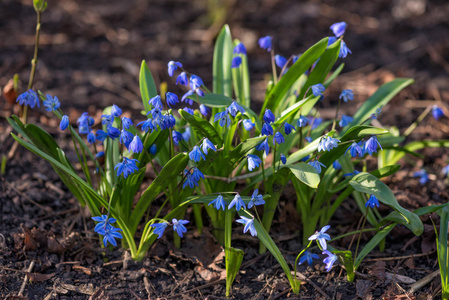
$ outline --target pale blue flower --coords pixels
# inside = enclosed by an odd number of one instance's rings
[[[212,149],[215,153],[217,150],[214,144],[207,138],[205,138],[202,143],[202,150],[207,156],[208,152],[208,149]]]
[[[379,142],[378,141],[376,136],[372,136],[371,138],[367,140],[365,144],[365,149],[363,150],[371,155],[373,154],[371,153],[377,152],[377,147],[379,146],[381,149],[382,151],[382,148]]]
[[[189,80],[187,74],[184,72],[180,73],[177,77],[176,81],[176,85],[180,84],[186,86],[188,86],[189,82]]]
[[[29,90],[21,94],[17,97],[16,102],[19,102],[20,105],[28,106],[33,109],[37,106],[38,107],[40,107],[40,104],[39,99],[36,92],[31,89],[29,89]]]
[[[153,107],[158,109],[161,110],[163,109],[163,105],[161,99],[162,98],[158,95],[157,95],[153,97],[148,101],[149,105],[153,106]]]
[[[189,223],[189,221],[185,220],[178,220],[174,218],[172,220],[173,226],[173,230],[176,231],[179,236],[179,237],[183,238],[183,233],[187,232],[187,230],[185,226],[184,225]]]
[[[321,253],[329,256],[323,260],[323,264],[324,262],[326,265],[326,271],[329,272],[334,264],[338,257],[330,252],[331,251],[326,250]]]
[[[149,226],[153,228],[153,233],[158,235],[158,238],[156,239],[159,239],[163,236],[164,232],[168,225],[168,223],[165,222],[159,223],[152,224]]]
[[[321,173],[321,167],[325,167],[326,169],[326,166],[317,160],[312,160],[314,161],[310,161],[308,164],[314,167],[319,174]]]
[[[143,144],[139,136],[136,134],[133,139],[130,143],[128,147],[129,152],[138,153],[142,152],[143,148]]]
[[[339,22],[331,25],[330,28],[333,32],[334,34],[337,38],[343,35],[345,32],[347,25],[347,23],[345,22]]]
[[[122,113],[122,111],[117,105],[113,104],[112,107],[111,111],[111,115],[115,117],[119,117]]]
[[[258,189],[255,189],[249,202],[247,208],[249,209],[253,207],[254,206],[260,205],[264,205],[265,203],[265,201],[263,199],[263,195],[259,195],[258,193]]]
[[[47,94],[46,96],[46,100],[43,101],[43,104],[47,111],[53,111],[59,109],[60,105],[59,99],[56,96],[52,97],[51,95]]]
[[[251,235],[253,236],[257,236],[257,231],[254,226],[254,219],[247,218],[243,216],[240,216],[241,219],[236,220],[236,222],[240,223],[245,225],[244,228],[243,232],[245,233],[249,230]]]
[[[323,227],[319,232],[317,230],[313,235],[308,238],[309,241],[316,240],[321,246],[323,250],[325,250],[327,249],[327,245],[326,240],[331,240],[329,234],[325,233],[330,227],[330,225],[327,225]]]
[[[339,123],[340,127],[344,127],[351,123],[354,120],[353,117],[348,116],[344,115],[343,114]]]
[[[414,171],[413,177],[419,177],[419,181],[421,185],[422,185],[426,184],[429,180],[429,177],[426,171],[426,170],[423,169],[415,172]]]
[[[201,159],[202,157],[205,161],[206,159],[203,153],[201,152],[200,147],[196,146],[194,146],[194,147],[190,153],[189,154],[189,158],[195,162],[199,162]]]
[[[325,87],[323,84],[319,83],[319,84],[312,85],[311,87],[313,95],[317,97],[319,96],[323,96],[323,92],[324,92],[326,88]]]
[[[220,193],[217,198],[212,201],[207,205],[209,205],[213,204],[215,209],[218,210],[221,208],[224,212],[226,203],[224,200],[222,195]]]
[[[244,202],[238,192],[231,202],[228,207],[228,209],[230,209],[235,206],[236,210],[239,211],[243,206],[243,209],[246,209],[246,207]]]
[[[178,67],[182,67],[182,64],[180,62],[170,61],[167,66],[168,66],[168,73],[171,78],[174,74],[174,71],[178,69]]]
[[[339,99],[343,99],[344,102],[351,101],[354,99],[353,91],[349,89],[346,89],[342,91],[339,97]]]
[[[248,170],[251,171],[256,168],[259,167],[260,163],[261,163],[261,159],[257,156],[253,154],[249,154],[247,155],[248,165]]]
[[[359,157],[363,157],[363,151],[362,149],[357,143],[353,142],[350,147],[348,147],[345,153],[346,154],[349,150],[351,157],[356,157],[358,155]]]
[[[243,122],[243,126],[245,129],[245,130],[249,131],[253,128],[255,127],[255,123],[254,123],[249,119],[245,119],[241,122]]]

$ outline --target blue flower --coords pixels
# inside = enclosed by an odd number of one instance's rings
[[[233,58],[231,62],[231,68],[238,68],[242,63],[242,58],[240,56],[237,56],[233,57]]]
[[[319,256],[316,254],[312,254],[311,252],[307,251],[305,251],[301,257],[299,263],[300,264],[301,264],[307,261],[308,265],[312,265],[313,261],[313,259],[319,259]]]
[[[261,133],[263,134],[261,135],[269,136],[273,135],[274,132],[272,126],[270,124],[266,123],[264,123],[262,127]]]
[[[339,123],[340,127],[344,127],[348,125],[349,123],[353,122],[354,119],[352,117],[344,115],[343,114]]]
[[[328,47],[334,43],[336,42],[337,38],[333,36],[329,37],[328,38],[328,45],[327,45]]]
[[[436,105],[433,105],[432,110],[432,114],[435,120],[437,120],[445,115],[444,114],[444,113],[442,109]]]
[[[163,103],[162,105],[161,97],[159,95],[155,95],[157,96],[152,97],[148,102],[149,105],[153,106],[153,107],[158,109],[161,110],[163,109]]]
[[[308,164],[314,167],[319,174],[321,173],[321,167],[325,167],[326,169],[326,166],[317,160],[313,160],[315,161],[310,161]]]
[[[247,155],[248,165],[248,170],[251,171],[256,168],[259,167],[260,163],[261,163],[261,159],[257,156],[253,154],[249,154]]]
[[[263,199],[263,195],[259,195],[258,193],[258,189],[255,189],[249,202],[247,208],[249,209],[254,206],[260,205],[264,205],[265,203],[265,201]]]
[[[319,83],[320,84],[316,84],[311,86],[313,95],[317,97],[319,96],[323,96],[323,92],[324,92],[326,88],[325,87],[323,84]]]
[[[193,149],[189,154],[189,158],[195,162],[199,162],[201,159],[202,157],[205,161],[206,159],[203,153],[201,152],[200,147],[196,146],[195,145]]]
[[[130,159],[126,157],[124,157],[123,160],[123,162],[117,164],[114,169],[117,170],[117,174],[118,178],[123,172],[124,178],[127,178],[128,175],[133,173],[138,170],[137,163],[139,163],[140,162],[136,159]]]
[[[202,79],[198,76],[193,74],[190,78],[190,86],[192,90],[195,90],[205,84],[203,82]]]
[[[98,222],[94,229],[95,232],[99,233],[100,230],[102,230],[102,228],[108,226],[112,226],[111,224],[115,223],[117,219],[113,218],[109,218],[108,215],[102,215],[100,216],[96,216],[91,218],[95,221]]]
[[[195,182],[199,182],[199,181],[201,178],[204,179],[204,175],[203,174],[198,168],[195,167],[193,168],[192,169],[191,175],[193,179]]]
[[[185,102],[189,104],[189,105],[193,105],[193,100],[189,98],[187,98],[191,96],[195,93],[194,92],[193,90],[190,90],[184,94],[181,99],[181,102]]]
[[[304,138],[306,139],[305,140],[309,143],[311,143],[313,141],[312,137],[308,136]]]
[[[443,175],[444,176],[448,176],[449,174],[449,163],[447,166],[443,167],[441,172]]]
[[[299,128],[303,127],[307,126],[307,125],[309,121],[309,119],[308,118],[304,116],[300,116],[298,120],[298,127],[301,127]]]
[[[91,130],[90,126],[93,125],[90,119],[92,117],[89,117],[87,112],[85,112],[78,118],[77,122],[78,126],[78,130],[80,134],[88,134]],[[90,123],[91,125],[89,125]]]
[[[158,235],[158,238],[156,239],[159,239],[163,236],[164,232],[168,225],[168,223],[165,222],[159,223],[152,224],[149,226],[153,228],[153,233]]]
[[[343,35],[345,32],[347,26],[346,22],[339,22],[331,25],[330,28],[333,32],[334,34],[337,38]]]
[[[239,211],[243,206],[243,209],[246,209],[245,203],[243,201],[238,192],[231,202],[228,207],[228,209],[230,209],[235,206],[236,210]]]
[[[179,236],[179,237],[183,238],[183,233],[187,232],[187,230],[185,226],[184,225],[189,223],[189,221],[185,220],[178,220],[174,218],[172,220],[173,226],[173,230],[176,231]]]
[[[105,155],[104,151],[102,151],[98,152],[95,156],[95,159],[100,159],[98,158],[104,157],[104,153]]]
[[[157,146],[156,144],[152,144],[149,149],[150,154],[152,154],[154,156],[157,152]]]
[[[341,141],[337,139],[328,136],[324,136],[320,141],[318,147],[318,152],[325,151],[329,151],[333,149],[334,148],[338,147],[338,143]]]
[[[414,172],[413,177],[417,177],[421,178],[419,180],[420,184],[424,185],[425,184],[429,181],[429,178],[427,172],[424,169]]]
[[[294,65],[299,58],[299,56],[295,55],[293,55],[292,58],[292,62]]]
[[[50,96],[52,95],[47,94],[46,96],[46,100],[43,101],[43,104],[47,111],[53,111],[59,109],[60,105],[59,99],[55,96],[55,97]]]
[[[305,157],[301,159],[301,161],[306,162],[310,159],[310,155],[309,155],[305,156]]]
[[[354,170],[354,172],[348,173],[343,174],[343,177],[350,177],[356,175],[360,173],[358,170]]]
[[[286,156],[285,155],[281,153],[280,155],[280,159],[283,164],[285,165],[287,161]]]
[[[182,64],[180,62],[170,61],[168,64],[168,73],[170,77],[172,77],[174,73],[174,71],[178,69],[178,67],[182,67]]]
[[[102,142],[99,144],[103,144],[102,143],[108,136],[107,132],[106,132],[102,130],[97,130],[96,135],[96,140]]]
[[[283,141],[285,141],[283,136],[280,132],[276,132],[273,138],[273,143],[276,144],[274,143],[281,144],[285,142]]]
[[[208,205],[214,204],[214,208],[217,210],[219,210],[221,208],[224,212],[226,203],[224,200],[222,195],[220,193],[217,198],[210,202]]]
[[[129,129],[133,124],[132,120],[131,119],[126,117],[122,117],[122,128],[127,129]]]
[[[183,110],[192,115],[194,115],[194,110],[188,107],[184,107]]]
[[[143,148],[143,144],[139,136],[136,134],[130,143],[128,147],[129,152],[138,153],[142,152]]]
[[[341,41],[340,49],[339,58],[344,58],[349,54],[347,53],[352,54],[352,51],[347,47],[346,43],[342,40]]]
[[[95,134],[91,131],[87,136],[87,140],[89,144],[94,144],[96,140],[96,138]]]
[[[171,107],[171,106],[176,104],[179,103],[178,96],[176,94],[169,92],[167,92],[166,95],[166,101],[168,106]]]
[[[233,50],[233,54],[241,54],[246,55],[247,53],[246,49],[243,43],[240,42],[240,43],[235,46]]]
[[[111,111],[111,115],[115,117],[119,117],[122,113],[122,111],[117,105],[113,104],[112,107]]]
[[[359,157],[363,157],[363,151],[362,149],[357,143],[353,142],[350,147],[348,147],[345,153],[346,154],[349,150],[351,157],[356,157],[358,155]]]
[[[115,239],[116,238],[122,239],[123,237],[121,233],[117,231],[123,231],[119,228],[117,228],[110,226],[106,226],[102,232],[98,232],[103,235],[104,235],[103,242],[105,247],[106,247],[108,242],[114,246],[117,246],[117,243]]]
[[[340,170],[342,167],[340,163],[339,164],[338,160],[335,160],[333,163],[333,168],[336,170]]]
[[[152,115],[153,119],[158,120],[162,118],[162,115],[161,110],[155,107],[151,111],[147,113],[147,115],[150,114]]]
[[[207,117],[210,114],[211,110],[206,106],[202,104],[199,107],[200,112],[203,116]]]
[[[270,109],[266,109],[264,114],[263,117],[263,121],[269,124],[275,121],[275,116]]]
[[[346,89],[342,91],[339,97],[339,99],[343,99],[344,102],[351,101],[354,99],[353,91],[349,89]]]
[[[258,41],[259,47],[268,51],[268,52],[271,51],[272,47],[272,37],[270,36],[264,36],[266,37],[261,37]]]
[[[37,95],[34,91],[30,89],[30,90],[21,94],[17,97],[16,102],[19,102],[20,105],[28,106],[33,109],[37,106],[38,107],[40,107],[40,104],[39,99]]]
[[[280,68],[284,68],[284,67],[287,63],[287,58],[284,57],[280,55],[275,55],[275,57],[274,57],[276,65]]]
[[[182,134],[183,139],[188,142],[189,141],[191,136],[190,127],[186,127],[185,131]]]
[[[266,139],[254,148],[258,151],[264,151],[264,149],[267,156],[270,150],[270,147],[268,143],[268,139]]]
[[[251,235],[253,236],[257,236],[257,232],[254,226],[254,219],[247,218],[243,216],[240,216],[241,219],[236,220],[236,222],[240,223],[245,225],[244,228],[243,232],[245,233],[249,230]]]
[[[254,123],[249,119],[245,119],[241,122],[243,122],[243,126],[245,130],[249,131],[253,128],[255,127],[255,123]]]
[[[120,136],[120,130],[112,126],[108,126],[107,128],[107,132],[108,136],[109,137],[114,140]]]
[[[189,80],[187,74],[184,72],[180,73],[177,77],[176,81],[176,85],[180,84],[186,86],[188,86],[189,82]]]
[[[175,145],[178,145],[181,140],[184,140],[183,136],[180,132],[176,131],[173,131],[173,141]]]
[[[322,249],[325,250],[327,249],[327,245],[326,240],[331,240],[329,234],[325,233],[330,227],[330,225],[327,225],[323,227],[319,232],[317,230],[313,235],[308,238],[309,241],[314,240],[316,240],[320,244]]]
[[[60,126],[60,128],[63,132],[69,125],[69,117],[66,115],[64,115],[61,119]]]
[[[331,251],[326,250],[321,253],[329,256],[323,260],[323,264],[324,262],[326,265],[326,271],[329,272],[334,264],[338,257],[330,252]]]
[[[222,112],[220,112],[216,114],[214,118],[214,122],[215,122],[219,120],[219,125],[222,127],[226,126],[229,127],[231,123],[231,119],[230,118],[226,111]]]
[[[370,153],[368,154],[372,155],[372,153],[377,152],[377,147],[378,145],[381,149],[382,151],[382,148],[379,142],[378,141],[376,136],[372,136],[371,138],[367,140],[365,144],[365,148],[364,151]]]
[[[292,125],[288,123],[284,123],[284,130],[286,135],[289,135],[293,129],[294,131],[295,129],[293,125],[292,127]]]
[[[379,202],[375,195],[371,195],[368,201],[366,202],[365,207],[369,207],[374,208],[375,206],[379,207]]]
[[[215,145],[207,138],[205,138],[202,143],[202,150],[206,156],[208,153],[208,149],[210,149],[214,151],[215,152],[217,151]]]
[[[158,129],[153,125],[153,120],[150,118],[146,120],[138,123],[137,126],[142,126],[142,131],[147,132],[149,131],[147,130],[151,130],[151,133],[154,129]]]
[[[235,117],[239,111],[242,115],[246,112],[245,111],[244,108],[237,103],[236,101],[232,101],[232,102],[227,109],[227,111],[231,116]]]

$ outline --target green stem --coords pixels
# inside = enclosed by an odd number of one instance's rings
[[[409,135],[413,132],[413,131],[419,124],[427,115],[430,111],[431,110],[431,106],[428,106],[421,114],[416,120],[416,121],[411,124],[406,130],[403,135],[407,137]]]
[[[294,275],[295,289],[298,289],[299,291],[299,287],[296,286],[298,283],[296,275],[297,273],[297,269],[298,261],[301,255],[310,247],[313,241],[312,239],[307,246],[307,247],[302,250],[298,255],[295,260],[294,269]],[[300,281],[299,282],[300,284]]]
[[[357,257],[359,246],[361,238],[363,231],[366,221],[367,217],[366,218],[366,214],[365,214],[361,229],[360,228],[360,232],[357,242],[356,249],[354,257]]]
[[[337,120],[338,116],[338,113],[340,108],[341,102],[341,98],[339,98],[337,107],[335,116],[332,128],[332,131],[335,130]]]
[[[277,76],[275,60],[274,55],[274,50],[272,47],[271,53],[271,57],[272,69],[274,85],[276,85],[278,81]]]

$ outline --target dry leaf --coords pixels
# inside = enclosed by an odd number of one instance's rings
[[[34,283],[46,281],[46,280],[50,279],[55,276],[55,273],[48,274],[34,273],[28,273],[28,272],[26,273],[29,279],[29,281]]]

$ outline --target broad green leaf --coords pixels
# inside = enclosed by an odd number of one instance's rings
[[[344,63],[341,63],[333,73],[326,80],[323,84],[326,88],[331,84],[336,77],[340,74],[343,69],[345,65]]]
[[[227,96],[221,94],[213,93],[205,93],[203,98],[196,95],[189,96],[188,98],[193,100],[199,103],[199,104],[203,104],[210,107],[215,107],[219,108],[222,107],[226,107],[230,105],[232,103],[233,99]]]
[[[352,252],[348,250],[346,251],[341,251],[335,250],[334,249],[333,254],[338,255],[343,262],[347,275],[348,282],[353,282],[354,280],[354,262],[352,254]]]
[[[225,248],[226,270],[226,294],[229,298],[231,291],[232,284],[234,280],[240,269],[241,264],[243,260],[244,252],[240,249],[230,247],[226,249]]]
[[[221,94],[230,97],[232,96],[232,89],[231,66],[233,46],[231,34],[230,30],[228,25],[224,25],[219,34],[216,41],[214,49],[213,62],[213,92],[217,94]]]
[[[220,146],[221,148],[222,143],[222,139],[213,126],[206,120],[202,118],[192,115],[181,109],[179,109],[178,112],[194,129],[200,133],[201,133],[201,135],[206,137],[216,145]]]
[[[313,188],[317,188],[320,182],[320,175],[319,175],[314,167],[306,163],[302,162],[292,165],[286,165],[285,167],[290,169],[297,179],[309,186]]]
[[[141,64],[140,72],[139,77],[139,84],[141,96],[145,111],[147,112],[151,110],[151,107],[148,102],[153,97],[157,96],[157,88],[150,70],[149,69],[144,59]]]

